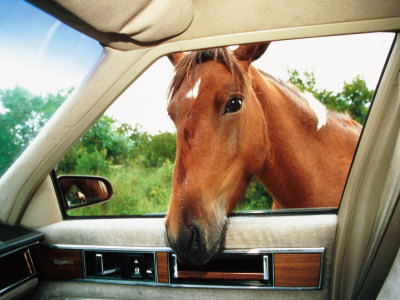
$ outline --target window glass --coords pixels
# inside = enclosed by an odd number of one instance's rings
[[[100,56],[102,49],[98,42],[65,25],[56,19],[24,1],[0,1],[0,144],[0,177],[4,173],[19,155],[28,145],[51,116],[83,78],[90,68]]]
[[[141,215],[167,212],[171,198],[184,197],[203,198],[214,194],[222,201],[231,201],[227,195],[233,190],[237,191],[234,201],[239,205],[225,204],[235,211],[252,211],[279,208],[334,207],[338,205],[357,142],[394,36],[390,33],[364,34],[272,42],[260,57],[242,58],[236,47],[230,47],[225,51],[234,53],[242,71],[251,63],[254,68],[251,77],[238,74],[231,83],[227,74],[194,65],[192,80],[175,78],[171,95],[168,90],[176,72],[168,57],[160,58],[128,89],[115,102],[58,165],[57,174],[85,174],[105,176],[111,183],[115,194],[108,203],[67,211],[67,215]],[[209,61],[210,52],[191,58],[193,63],[199,60]],[[256,97],[263,97],[270,100],[258,104],[259,111],[253,110]],[[249,80],[259,80],[252,82],[252,92],[245,88]],[[176,55],[174,59],[184,66],[182,56]],[[188,74],[187,70],[177,67],[177,73]],[[240,190],[247,186],[244,195]],[[210,100],[214,106],[207,106]],[[250,125],[253,129],[244,131]]]

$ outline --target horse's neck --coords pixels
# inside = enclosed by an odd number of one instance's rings
[[[266,159],[263,170],[258,175],[260,180],[281,207],[307,207],[316,205],[321,206],[334,206],[340,198],[337,191],[327,194],[323,204],[319,204],[321,189],[328,188],[320,185],[318,176],[323,176],[323,172],[317,169],[330,169],[334,167],[326,163],[327,155],[326,151],[322,151],[321,140],[318,127],[318,122],[310,109],[304,104],[302,99],[296,99],[296,93],[286,89],[283,85],[267,78],[254,69],[252,75],[253,87],[264,112],[266,123],[265,133],[268,141]],[[331,184],[340,185],[347,175],[342,175],[333,178]]]
[[[292,90],[276,80],[268,77],[269,75],[260,73],[256,70],[258,76],[252,76],[253,85],[253,89],[262,108],[265,118],[267,140],[269,140],[269,151],[272,158],[284,155],[293,154],[285,160],[298,159],[297,163],[302,163],[303,159],[303,155],[292,156],[300,150],[312,147],[313,143],[319,143],[318,137],[319,123],[315,115],[306,103],[295,90]]]

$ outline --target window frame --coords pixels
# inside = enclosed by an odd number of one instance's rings
[[[367,123],[370,112],[375,100],[375,97],[380,86],[382,78],[384,73],[396,40],[396,31],[391,31],[394,35],[393,40],[382,68],[380,76],[372,97],[366,118],[356,147],[343,189],[341,198],[338,207],[299,208],[297,209],[279,209],[275,210],[271,209],[238,211],[232,212],[228,217],[239,217],[243,216],[246,217],[250,216],[257,217],[282,216],[309,215],[320,215],[333,214],[338,215],[342,201],[343,194],[346,188],[351,171],[365,127]],[[107,219],[118,218],[165,218],[166,213],[153,213],[137,214],[115,215],[104,215],[82,216],[74,216],[68,215],[67,210],[62,199],[62,196],[54,168],[50,175],[53,181],[62,214],[64,220],[81,219],[99,219],[103,218]],[[311,38],[317,36],[307,36],[300,38],[303,39]],[[353,34],[361,34],[366,32],[356,32]],[[277,39],[273,42],[279,41],[284,39]],[[337,34],[336,36],[341,36],[344,34]],[[383,31],[372,31],[378,33]],[[162,56],[154,60],[155,61],[164,56]],[[327,37],[332,35],[323,35]]]

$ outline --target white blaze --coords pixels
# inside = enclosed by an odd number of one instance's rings
[[[312,110],[313,110],[318,120],[317,130],[321,129],[325,124],[326,126],[327,118],[327,111],[326,107],[311,94],[306,92],[305,94],[304,92],[304,97],[307,102]]]
[[[193,99],[197,98],[199,92],[200,82],[201,84],[201,80],[200,77],[192,89],[188,91],[187,95],[186,93],[186,98],[195,98]]]

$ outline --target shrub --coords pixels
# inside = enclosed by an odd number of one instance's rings
[[[80,174],[94,174],[98,175],[107,171],[111,164],[111,162],[106,159],[106,149],[99,152],[96,148],[93,152],[85,154],[80,157],[76,160],[76,166],[75,171]]]

